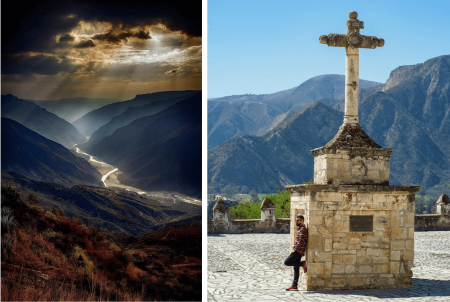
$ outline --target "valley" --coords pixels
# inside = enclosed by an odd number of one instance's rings
[[[198,225],[201,221],[201,91],[171,91],[139,95],[129,101],[112,103],[95,109],[82,116],[77,123],[70,123],[33,102],[10,95],[2,95],[2,182],[15,188],[24,196],[35,196],[44,210],[62,210],[67,217],[80,219],[87,224],[98,227],[104,231],[140,235],[169,227],[190,224]],[[57,113],[63,115],[71,110],[70,105],[65,112],[63,101],[58,108]],[[88,128],[95,135],[89,136],[83,133]],[[99,121],[106,123],[105,127]]]
[[[94,159],[94,157],[84,152],[78,148],[75,143],[74,147],[76,152],[82,156],[88,158],[89,163],[99,171],[102,176],[101,180],[105,186],[111,189],[124,189],[127,191],[135,192],[141,195],[145,195],[155,199],[161,200],[163,204],[173,205],[178,203],[177,208],[184,209],[182,203],[187,203],[200,206],[203,204],[201,199],[190,196],[174,191],[158,191],[146,192],[140,189],[121,183],[118,177],[122,172],[117,168],[111,165],[101,161]]]

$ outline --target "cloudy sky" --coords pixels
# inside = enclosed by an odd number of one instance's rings
[[[133,98],[137,94],[170,90],[201,89],[202,63],[202,39],[201,28],[202,16],[201,1],[142,1],[142,3],[131,1],[74,1],[37,1],[33,4],[21,1],[7,1],[2,2],[1,59],[1,94],[11,93],[21,98],[45,100],[73,97],[81,97],[125,99]]]

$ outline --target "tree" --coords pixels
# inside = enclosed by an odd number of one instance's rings
[[[225,197],[229,197],[229,190],[227,185],[226,187],[224,187],[221,191],[223,196]]]
[[[289,218],[290,216],[290,193],[289,191],[282,188],[278,188],[276,189],[277,193],[271,194],[266,195],[265,198],[268,198],[274,203],[275,207],[275,216],[278,218]]]
[[[248,194],[252,197],[251,198],[255,204],[256,203],[259,202],[258,194],[257,193],[254,187]]]
[[[257,202],[248,202],[242,203],[229,209],[229,215],[230,219],[261,219],[261,202],[259,201]],[[276,188],[277,193],[264,195],[264,197],[271,199],[275,206],[275,216],[278,218],[290,218],[290,192],[281,188]],[[253,199],[257,195],[256,190],[249,191],[249,193]]]

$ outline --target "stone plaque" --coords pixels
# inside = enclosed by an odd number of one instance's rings
[[[350,231],[363,232],[372,232],[373,230],[373,215],[353,215],[351,216],[350,217]]]

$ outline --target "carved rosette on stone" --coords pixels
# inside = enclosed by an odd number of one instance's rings
[[[389,185],[390,161],[390,154],[395,149],[384,149],[374,141],[367,135],[359,124],[343,124],[333,139],[323,147],[318,148],[311,151],[314,156],[314,184],[333,184],[337,185],[342,184],[351,184],[355,185],[360,184],[385,185]]]
[[[347,20],[347,34],[334,34],[322,35],[318,38],[320,43],[333,47],[346,47],[346,53],[345,94],[345,108],[344,123],[358,123],[358,109],[359,87],[359,48],[374,49],[377,47],[383,47],[385,43],[384,39],[380,39],[375,36],[366,36],[360,35],[360,29],[364,29],[364,22],[357,20],[358,15],[357,12],[353,11],[349,13],[349,20]]]

